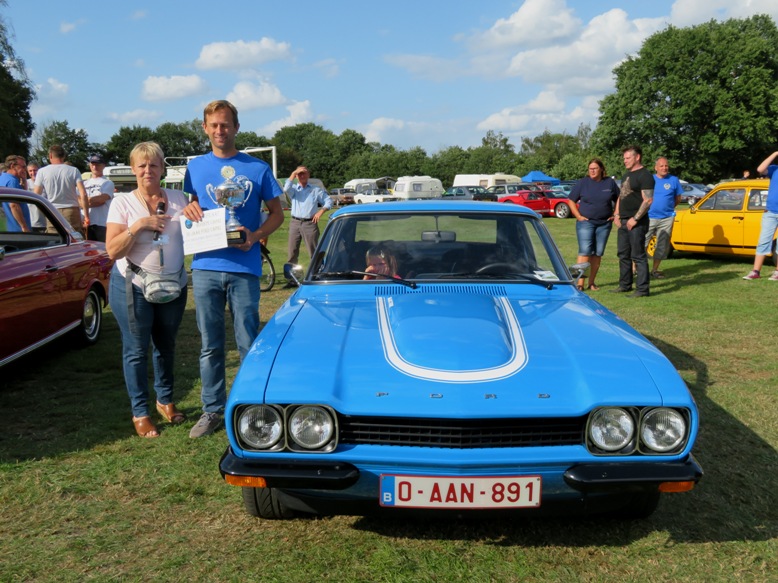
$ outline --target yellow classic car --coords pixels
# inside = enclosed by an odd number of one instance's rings
[[[723,255],[754,256],[766,203],[769,184],[769,179],[739,180],[720,183],[698,202],[686,209],[677,211],[674,222],[671,243],[672,249],[678,251]],[[651,242],[649,242],[649,255],[652,255]]]

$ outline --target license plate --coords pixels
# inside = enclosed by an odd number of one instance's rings
[[[540,506],[541,488],[541,476],[452,477],[397,475],[381,475],[380,486],[380,506],[390,507],[461,509],[500,508],[532,508]]]

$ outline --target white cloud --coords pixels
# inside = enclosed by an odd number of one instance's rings
[[[262,81],[257,84],[247,81],[241,81],[236,84],[231,92],[227,95],[226,99],[231,102],[240,110],[248,110],[283,105],[287,101],[277,86],[271,83]]]
[[[506,19],[500,19],[488,30],[469,39],[469,44],[473,50],[479,51],[521,46],[543,46],[567,39],[577,34],[581,26],[581,21],[574,16],[573,10],[567,7],[565,0],[526,0],[516,12]]]
[[[720,20],[725,20],[729,18],[747,18],[756,14],[768,14],[778,21],[778,4],[773,0],[676,0],[671,9],[671,22],[676,26],[682,27],[695,25],[715,19]]]
[[[338,76],[340,72],[339,65],[335,59],[326,59],[318,62],[314,63],[314,67],[321,72],[322,75],[326,78],[333,78]]]
[[[136,10],[131,16],[132,21],[133,20],[142,20],[148,17],[148,11],[146,10]]]
[[[291,47],[289,43],[276,41],[268,37],[264,37],[258,41],[215,42],[204,46],[196,63],[197,68],[205,70],[216,69],[232,69],[249,68],[276,60],[285,60],[291,58]]]
[[[136,109],[134,110],[122,113],[112,113],[108,114],[107,119],[113,122],[118,122],[124,125],[141,125],[148,126],[152,122],[162,119],[163,116],[162,112],[152,110]]]
[[[142,94],[142,99],[149,101],[157,101],[172,100],[200,94],[206,91],[207,87],[205,81],[197,75],[190,75],[186,76],[173,76],[169,77],[151,76],[145,79],[143,83]]]
[[[83,19],[80,19],[74,22],[62,22],[59,27],[60,33],[64,34],[68,34],[74,31],[78,27],[87,22]]]
[[[387,131],[392,131],[403,130],[406,126],[406,122],[402,120],[384,117],[380,117],[371,121],[364,133],[365,137],[368,142],[384,142]]]
[[[287,117],[274,121],[259,129],[257,133],[264,136],[271,137],[281,128],[295,125],[301,123],[307,123],[314,119],[310,101],[307,100],[303,101],[295,102],[285,107],[289,113]]]
[[[35,118],[54,114],[60,110],[67,104],[70,93],[70,89],[69,85],[54,78],[48,78],[44,84],[35,85],[36,99],[31,106],[31,115]]]

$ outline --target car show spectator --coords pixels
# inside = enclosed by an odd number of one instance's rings
[[[587,176],[576,182],[573,186],[568,197],[574,204],[569,206],[576,219],[576,233],[579,247],[577,263],[590,262],[590,268],[588,289],[595,292],[600,289],[596,284],[596,278],[612,227],[614,215],[614,207],[619,194],[619,188],[615,181],[606,175],[604,164],[598,157],[589,160]],[[583,292],[586,277],[582,276],[577,283],[577,288]]]
[[[138,181],[137,189],[115,200],[109,209],[107,220],[106,249],[115,263],[110,277],[109,302],[121,332],[124,377],[132,411],[132,420],[137,434],[145,439],[159,437],[159,431],[150,416],[149,406],[148,373],[149,345],[151,344],[157,412],[174,426],[185,421],[185,416],[176,407],[173,401],[175,341],[187,302],[187,273],[184,267],[184,255],[180,216],[188,201],[182,191],[161,188],[160,183],[164,167],[164,155],[159,145],[152,141],[136,144],[130,155],[130,165]],[[148,297],[151,277],[166,280],[173,290],[161,298]]]
[[[42,233],[46,231],[47,223],[46,218],[36,205],[30,205],[30,210],[31,230],[34,232]],[[27,190],[34,192],[34,183],[39,167],[37,163],[33,162],[29,162],[27,166],[27,175],[26,186]],[[45,193],[43,195],[45,199]]]
[[[778,177],[774,176],[778,169],[778,165],[772,164],[778,156],[778,150],[769,155],[757,168],[757,172],[761,175],[767,176],[770,180],[767,199],[764,212],[752,270],[742,279],[749,280],[759,279],[761,270],[766,256],[773,252],[773,242],[778,225]],[[768,279],[772,281],[778,281],[778,269]]]
[[[310,171],[304,166],[298,166],[292,173],[285,183],[284,192],[289,198],[291,202],[291,219],[289,230],[287,264],[297,264],[299,260],[299,250],[301,241],[304,241],[309,254],[312,259],[320,234],[318,223],[323,214],[332,207],[332,201],[327,192],[318,186],[309,183]]]
[[[654,194],[648,214],[649,218],[649,225],[645,242],[647,247],[653,237],[656,237],[654,249],[652,269],[650,273],[651,277],[657,279],[664,278],[664,274],[659,270],[661,263],[668,255],[675,214],[675,208],[679,203],[684,192],[683,188],[678,178],[670,174],[669,163],[666,157],[659,157],[656,161],[654,179],[655,183]]]
[[[24,189],[23,182],[26,186],[26,161],[20,156],[14,155],[10,155],[6,157],[2,173],[0,175],[0,186],[20,189]],[[11,232],[31,232],[31,223],[29,210],[29,206],[11,202],[3,202],[2,207],[6,217],[6,231]]]
[[[85,234],[84,226],[88,226],[90,217],[87,194],[80,173],[76,167],[66,163],[66,154],[61,145],[54,145],[49,148],[48,153],[50,164],[39,169],[35,179],[34,192],[47,198],[59,211],[76,231]],[[56,232],[53,224],[47,223],[47,232]]]
[[[241,177],[249,186],[243,203],[235,210],[246,238],[244,242],[221,249],[196,253],[191,265],[197,323],[201,336],[200,369],[201,376],[203,413],[190,432],[191,439],[211,434],[221,426],[227,397],[225,367],[225,307],[229,304],[240,361],[244,359],[259,330],[259,303],[262,262],[260,240],[265,239],[283,223],[284,217],[280,197],[282,192],[268,164],[236,149],[235,138],[240,126],[236,106],[225,100],[216,100],[205,106],[202,127],[211,144],[212,152],[193,159],[187,165],[183,188],[192,198],[184,213],[186,217],[194,221],[202,220],[204,211],[221,208],[214,189],[228,179]],[[262,222],[262,202],[267,208],[267,218]]]
[[[636,288],[631,297],[648,297],[650,290],[648,263],[645,245],[645,239],[649,224],[648,211],[651,205],[654,189],[654,177],[642,164],[642,150],[639,146],[631,145],[622,150],[623,161],[627,172],[622,179],[621,187],[614,214],[614,223],[618,229],[617,252],[619,259],[619,287],[612,292],[623,293],[632,291],[634,277],[632,267],[634,261],[636,268]]]
[[[88,159],[91,173],[91,177],[84,182],[84,186],[87,193],[90,210],[90,221],[87,230],[87,239],[105,242],[106,236],[106,222],[111,202],[115,189],[114,183],[103,176],[106,164],[102,154],[93,154]]]

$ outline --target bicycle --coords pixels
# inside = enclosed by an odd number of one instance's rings
[[[270,252],[264,244],[260,243],[262,262],[262,274],[260,278],[260,289],[263,293],[271,290],[275,284],[276,274],[274,266],[270,257]]]

